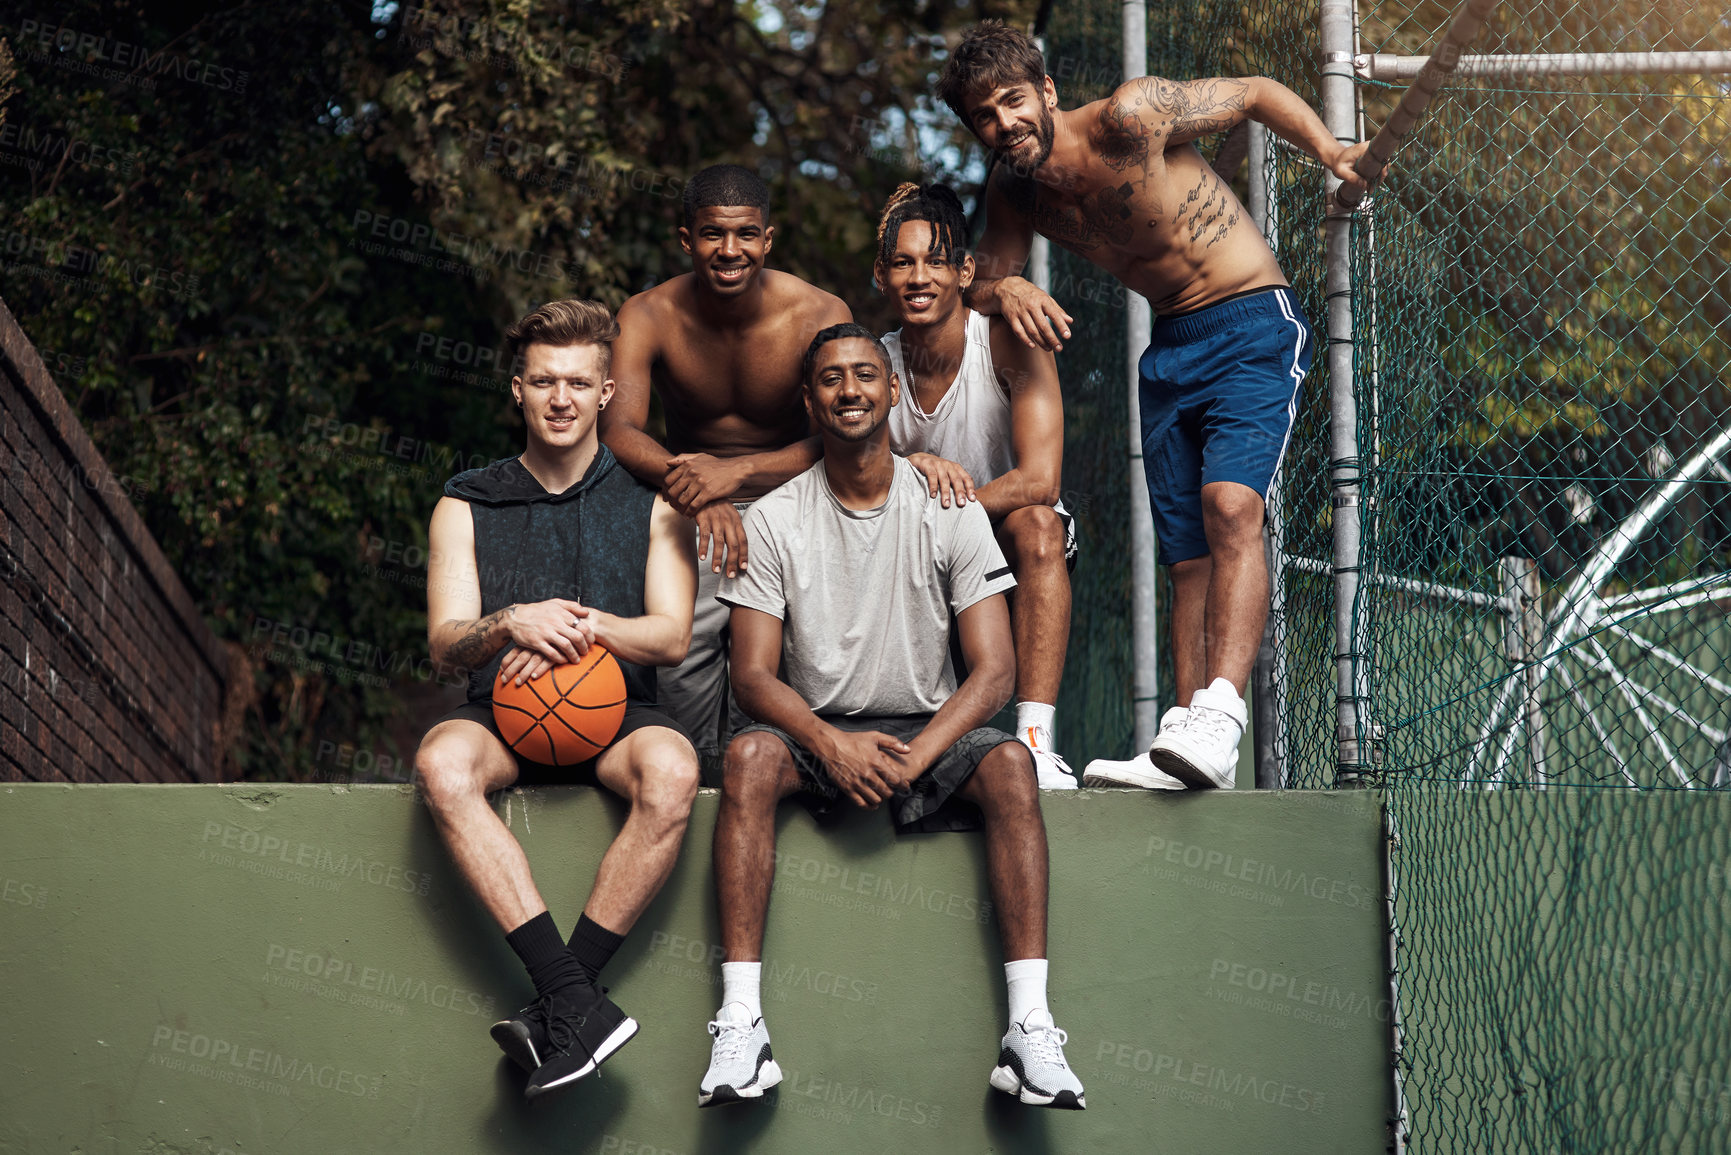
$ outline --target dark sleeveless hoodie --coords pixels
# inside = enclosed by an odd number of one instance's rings
[[[643,616],[644,575],[655,491],[640,484],[602,444],[583,478],[562,493],[550,494],[516,458],[503,459],[453,477],[445,487],[446,495],[470,503],[483,617],[509,605],[565,598],[623,617]],[[655,669],[620,660],[629,700],[651,705],[656,701]],[[511,644],[469,676],[468,699],[472,702],[489,702],[500,665]]]

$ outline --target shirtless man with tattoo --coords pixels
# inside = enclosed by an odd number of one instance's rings
[[[694,738],[707,775],[717,775],[728,734],[748,721],[727,708],[727,607],[714,600],[723,574],[731,578],[750,563],[741,514],[751,501],[811,467],[822,455],[818,439],[809,433],[800,370],[807,345],[819,329],[853,319],[847,304],[793,275],[763,268],[776,232],[768,222],[769,190],[755,174],[737,165],[716,165],[698,172],[685,187],[681,243],[693,269],[629,299],[618,312],[621,335],[614,348],[616,395],[601,418],[600,435],[622,465],[697,524],[699,575],[691,649],[684,663],[660,676],[658,702]],[[646,432],[652,388],[661,401],[668,441],[665,447]]]
[[[524,356],[511,388],[526,425],[526,452],[453,477],[434,511],[429,531],[428,640],[435,663],[469,669],[468,701],[427,732],[414,761],[422,795],[457,867],[524,963],[538,1000],[492,1027],[493,1039],[529,1076],[525,1094],[531,1099],[583,1079],[633,1036],[638,1027],[597,987],[597,975],[665,882],[675,864],[698,783],[698,757],[678,725],[655,709],[655,667],[678,664],[689,642],[696,575],[690,522],[624,470],[596,437],[596,420],[613,393],[608,351],[619,329],[606,307],[594,301],[560,300],[543,305],[506,331],[513,358]],[[605,855],[569,943],[562,939],[531,875],[523,849],[486,799],[488,794],[528,778],[601,785],[629,802],[627,820]],[[559,664],[575,661],[598,642],[618,659],[626,684],[626,712],[617,736],[597,757],[564,771],[538,767],[508,748],[493,717],[493,688],[512,678],[520,684]]]
[[[1297,94],[1267,78],[1216,78],[1179,82],[1152,77],[1131,81],[1103,100],[1064,112],[1033,40],[996,20],[972,28],[949,58],[938,93],[999,160],[986,192],[987,227],[975,254],[979,271],[967,298],[972,309],[1003,316],[1027,344],[1058,351],[1072,320],[1051,297],[1020,276],[1036,231],[1092,262],[1150,301],[1156,315],[1151,344],[1140,360],[1140,415],[1145,467],[1160,555],[1173,580],[1172,647],[1180,706],[1166,712],[1150,751],[1125,762],[1094,761],[1085,770],[1084,783],[1166,789],[1232,787],[1247,715],[1242,696],[1259,647],[1268,610],[1268,578],[1261,535],[1265,498],[1285,450],[1312,347],[1311,333],[1275,257],[1231,190],[1205,163],[1192,141],[1252,118],[1306,152],[1355,189],[1365,187],[1352,168],[1365,146],[1338,143]]]

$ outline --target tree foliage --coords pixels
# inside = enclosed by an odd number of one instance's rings
[[[884,195],[919,169],[918,135],[946,35],[986,14],[1027,21],[1026,7],[846,2],[816,6],[623,0],[556,6],[514,2],[189,4],[71,0],[9,30],[18,68],[0,153],[0,218],[6,241],[0,289],[216,631],[245,654],[242,682],[257,692],[234,770],[255,777],[306,777],[333,770],[332,748],[380,749],[404,699],[439,681],[425,660],[425,524],[449,474],[521,448],[498,339],[502,324],[541,301],[575,293],[614,303],[683,267],[673,235],[685,178],[723,159],[758,168],[772,183],[779,234],[773,261],[841,295],[872,320],[869,239]],[[928,125],[925,151],[960,157],[965,139]]]

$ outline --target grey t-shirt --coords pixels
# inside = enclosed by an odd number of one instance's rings
[[[758,610],[783,620],[783,678],[818,715],[935,713],[957,688],[948,653],[951,618],[984,598],[1011,590],[1016,583],[995,541],[988,517],[979,503],[944,508],[916,469],[898,456],[887,503],[872,510],[850,510],[834,497],[821,462],[758,500],[743,519],[749,542],[748,567],[723,583],[716,599],[728,605]]]

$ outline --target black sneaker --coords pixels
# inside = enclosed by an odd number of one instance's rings
[[[529,1100],[570,1085],[592,1073],[636,1034],[638,1023],[625,1015],[603,992],[585,984],[566,988],[552,996],[545,1020],[545,1042],[534,1047],[540,1060],[524,1091]]]
[[[493,1024],[490,1030],[491,1036],[506,1056],[528,1073],[532,1073],[541,1065],[542,1055],[547,1051],[547,1022],[557,996],[550,994],[523,1008],[511,1017]]]

